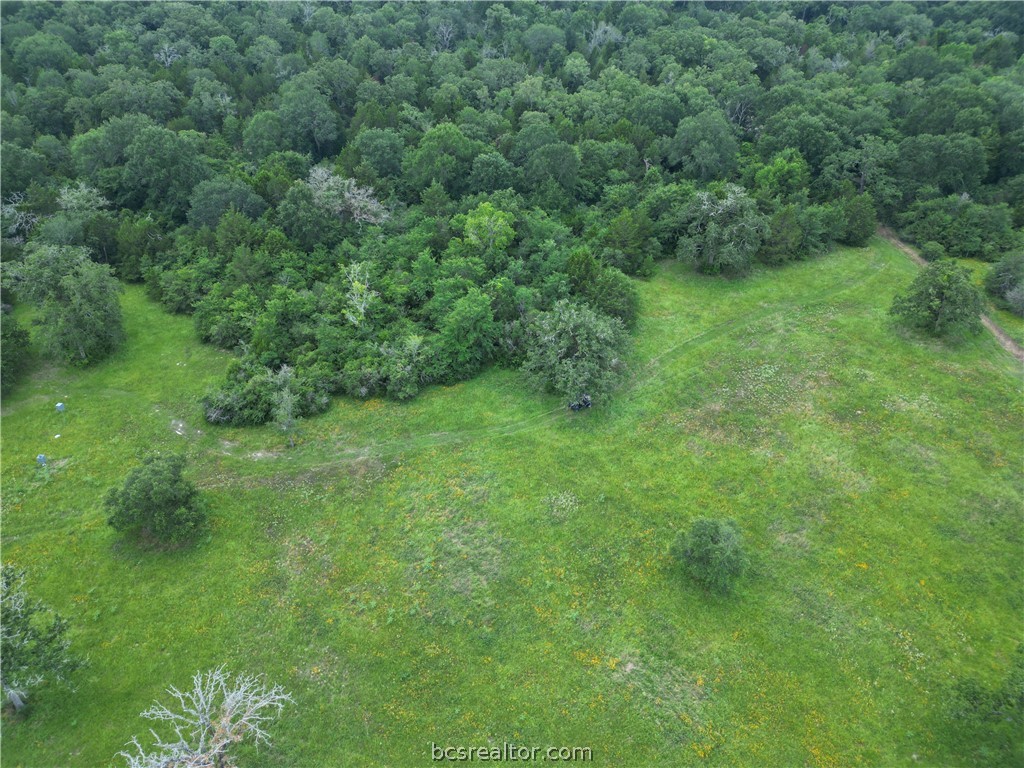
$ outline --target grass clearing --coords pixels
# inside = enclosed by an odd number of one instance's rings
[[[108,765],[127,739],[146,730],[139,713],[170,684],[185,685],[194,671],[224,663],[232,670],[262,672],[294,695],[258,765],[428,765],[430,743],[590,746],[596,765],[961,765],[974,747],[944,713],[952,681],[965,675],[998,680],[1019,638],[1024,607],[1021,442],[1024,414],[1019,365],[986,333],[949,346],[892,328],[887,307],[918,271],[896,248],[876,238],[871,245],[733,281],[703,277],[670,263],[641,286],[644,308],[630,382],[607,409],[572,415],[557,399],[527,393],[515,371],[492,370],[470,383],[432,388],[410,403],[338,400],[326,414],[305,421],[295,449],[275,430],[213,428],[202,422],[199,397],[222,376],[227,356],[197,342],[188,319],[168,316],[132,287],[123,296],[129,344],[112,360],[87,369],[38,368],[3,404],[4,559],[29,569],[29,590],[71,618],[73,647],[90,658],[73,695],[45,686],[31,697],[28,717],[5,721],[3,759],[9,766]],[[152,449],[184,452],[212,510],[210,530],[193,549],[144,554],[121,542],[102,517],[101,495]],[[697,516],[733,517],[744,533],[753,566],[732,598],[713,599],[672,572],[666,547]],[[40,451],[57,464],[46,477],[34,465]]]

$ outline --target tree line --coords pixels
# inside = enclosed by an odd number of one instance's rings
[[[318,412],[334,393],[410,398],[427,384],[460,381],[493,364],[523,369],[530,380],[574,403],[605,396],[625,367],[640,306],[632,277],[646,277],[659,259],[678,258],[709,274],[733,275],[825,252],[834,244],[864,245],[880,220],[895,226],[929,255],[997,260],[1019,248],[1024,217],[1024,87],[1021,82],[1024,22],[1009,4],[534,4],[306,4],[3,4],[2,56],[4,288],[40,307],[37,345],[73,363],[99,359],[119,342],[115,279],[140,283],[171,312],[190,314],[203,341],[240,352],[221,387],[204,400],[206,416],[213,423],[249,424]],[[1023,312],[1019,257],[990,282],[996,299]],[[27,336],[4,318],[4,386],[11,381]]]

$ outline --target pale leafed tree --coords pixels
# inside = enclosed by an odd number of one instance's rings
[[[443,20],[437,24],[434,31],[437,42],[437,51],[449,51],[455,38],[455,28],[451,21],[447,20]]]
[[[337,176],[328,168],[320,165],[310,170],[307,182],[313,193],[314,203],[343,219],[350,218],[358,223],[381,224],[389,218],[389,213],[385,207],[376,197],[373,189],[369,187],[360,187],[354,180]]]
[[[9,196],[0,206],[0,217],[2,221],[3,233],[5,237],[14,243],[22,243],[27,235],[39,220],[39,216],[25,209],[25,198],[24,193],[18,192]]]
[[[587,35],[587,48],[589,54],[609,43],[617,43],[621,42],[625,39],[621,32],[615,27],[602,20],[601,22],[593,25],[589,35]]]
[[[299,418],[297,414],[298,404],[298,396],[294,390],[294,371],[290,366],[284,365],[274,376],[278,388],[273,397],[273,416],[275,424],[282,432],[288,436],[290,446],[295,447],[295,434],[298,428]]]
[[[171,67],[181,56],[175,47],[169,43],[164,43],[153,54],[155,60],[166,68]]]
[[[364,323],[366,314],[372,301],[378,296],[377,292],[372,290],[370,286],[369,267],[365,262],[357,262],[347,266],[344,270],[349,286],[346,296],[348,304],[345,313],[347,319],[358,328]]]
[[[77,185],[61,187],[58,198],[58,203],[62,210],[71,213],[92,213],[101,209],[107,208],[112,204],[99,191],[80,181]]]
[[[23,709],[29,692],[47,680],[66,681],[71,672],[80,667],[82,662],[69,652],[69,642],[66,637],[67,623],[40,602],[29,598],[25,590],[25,572],[5,563],[0,571],[0,667],[0,685],[4,699],[18,711]]]
[[[232,768],[234,763],[229,752],[233,745],[248,740],[259,746],[269,745],[268,724],[279,716],[285,704],[294,701],[280,686],[266,684],[261,676],[228,674],[222,667],[203,673],[195,673],[191,690],[181,691],[172,686],[166,690],[176,703],[172,708],[158,702],[140,714],[146,719],[169,724],[174,735],[166,738],[151,728],[153,747],[148,752],[135,737],[130,743],[134,750],[121,752],[129,768]]]

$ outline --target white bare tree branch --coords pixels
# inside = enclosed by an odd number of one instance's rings
[[[174,737],[167,740],[151,728],[154,746],[148,753],[135,737],[130,743],[135,752],[121,751],[130,768],[229,768],[227,752],[231,745],[250,738],[257,745],[270,743],[266,725],[278,716],[286,703],[293,703],[292,698],[279,686],[267,686],[261,676],[243,675],[230,676],[222,667],[203,673],[195,673],[191,690],[182,691],[172,686],[166,690],[177,701],[174,710],[158,702],[140,714],[147,719],[169,723],[174,731]]]
[[[19,242],[27,235],[39,220],[39,215],[21,209],[25,199],[24,193],[18,192],[9,196],[0,206],[0,215],[3,219],[4,232],[11,238]]]

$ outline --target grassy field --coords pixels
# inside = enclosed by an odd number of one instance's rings
[[[698,276],[669,264],[642,286],[644,308],[631,380],[607,410],[572,415],[556,399],[529,394],[515,372],[495,370],[460,386],[431,389],[411,403],[338,401],[328,413],[305,422],[297,448],[271,429],[221,429],[203,424],[198,398],[221,377],[228,356],[197,343],[188,319],[167,316],[134,288],[124,296],[129,343],[116,358],[88,370],[40,369],[5,401],[3,413],[3,558],[30,569],[30,590],[72,619],[74,648],[90,659],[72,694],[50,685],[37,690],[26,717],[4,719],[4,766],[103,766],[147,724],[137,716],[170,684],[185,686],[194,671],[218,665],[265,674],[291,692],[296,702],[273,727],[274,747],[247,764],[266,766],[429,766],[431,742],[447,745],[589,746],[597,766],[954,766],[976,762],[977,735],[951,721],[946,708],[954,682],[967,675],[992,683],[1004,677],[1020,635],[1024,606],[1021,444],[1024,416],[1020,370],[987,333],[950,346],[894,329],[886,313],[894,293],[910,283],[918,268],[886,242],[871,245],[733,281]],[[142,552],[120,541],[103,519],[101,495],[153,449],[185,452],[213,511],[210,531],[193,548],[171,553]],[[707,595],[673,571],[665,553],[673,536],[697,516],[732,516],[744,532],[754,565],[735,595],[724,599]],[[47,479],[33,465],[40,451],[55,465]]]

